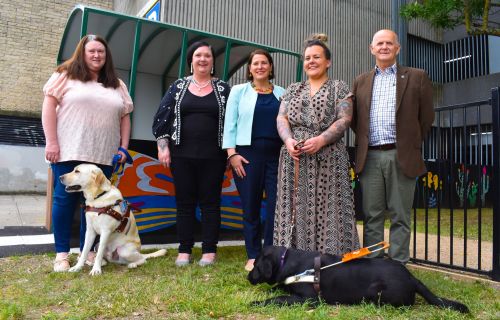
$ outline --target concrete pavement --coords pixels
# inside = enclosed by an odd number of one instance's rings
[[[8,195],[0,195],[0,257],[26,253],[32,253],[49,252],[53,251],[53,235],[45,227],[46,195],[24,195],[10,194]]]
[[[54,252],[54,238],[52,232],[46,229],[46,196],[37,194],[28,195],[12,194],[0,195],[0,258],[8,256],[32,253],[41,253]],[[159,231],[157,236],[152,236],[150,232],[147,237],[140,237],[143,243],[142,248],[146,249],[151,248],[177,248],[178,244],[175,239],[175,235],[167,236],[164,231]],[[227,238],[219,242],[219,246],[228,246],[243,245],[243,241]],[[72,248],[71,252],[79,253],[79,248]],[[194,247],[201,247],[201,242],[196,242]]]
[[[0,195],[0,237],[2,234],[2,230],[6,227],[40,227],[45,225],[45,219],[46,197],[45,195]]]

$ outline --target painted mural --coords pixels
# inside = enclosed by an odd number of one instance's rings
[[[125,165],[124,169],[120,171],[112,177],[112,182],[119,188],[126,200],[142,211],[135,214],[136,219],[140,234],[174,226],[176,222],[176,214],[175,189],[172,176],[169,168],[165,168],[161,166],[157,159],[141,153],[129,150],[129,152],[133,159],[133,163]],[[221,213],[221,222],[222,228],[237,230],[242,230],[242,213],[240,199],[233,179],[231,170],[226,170],[222,190]],[[196,213],[198,221],[201,221],[199,208]],[[265,200],[261,209],[261,214],[264,214]]]

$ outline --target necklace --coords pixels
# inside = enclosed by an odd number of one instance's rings
[[[269,86],[266,88],[260,88],[256,87],[256,86],[252,80],[251,85],[252,87],[256,92],[264,94],[268,94],[273,92],[273,88],[274,88],[273,84],[269,82]]]
[[[201,84],[196,81],[194,77],[192,77],[192,81],[194,85],[198,88],[198,92],[202,91],[201,90],[209,85],[211,81],[210,79],[205,82],[206,83]]]

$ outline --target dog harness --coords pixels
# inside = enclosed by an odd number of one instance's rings
[[[286,278],[283,283],[284,285],[288,285],[296,283],[312,283],[314,288],[318,295],[320,295],[320,271],[352,260],[357,259],[367,255],[378,251],[387,249],[390,245],[386,242],[383,241],[376,244],[348,253],[344,254],[341,260],[332,264],[325,266],[321,267],[321,255],[314,257],[314,268],[306,270],[299,274],[292,276]],[[283,257],[282,262],[283,264]]]
[[[128,223],[130,216],[130,211],[136,212],[140,212],[141,210],[137,208],[130,205],[127,201],[121,199],[118,200],[112,205],[100,208],[88,206],[85,207],[85,210],[91,212],[95,212],[99,215],[106,214],[110,216],[119,221],[120,221],[120,225],[113,231],[115,232],[122,233],[125,229]],[[125,212],[124,216],[119,212],[112,208],[119,205]]]

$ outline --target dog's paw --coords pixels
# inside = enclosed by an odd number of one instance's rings
[[[102,274],[102,270],[99,268],[95,268],[96,267],[92,268],[92,269],[89,274],[92,276],[100,275]]]
[[[67,271],[70,272],[77,272],[81,271],[82,267],[83,266],[76,265],[72,267]]]
[[[129,268],[137,268],[138,267],[137,263],[130,263],[126,266]]]

